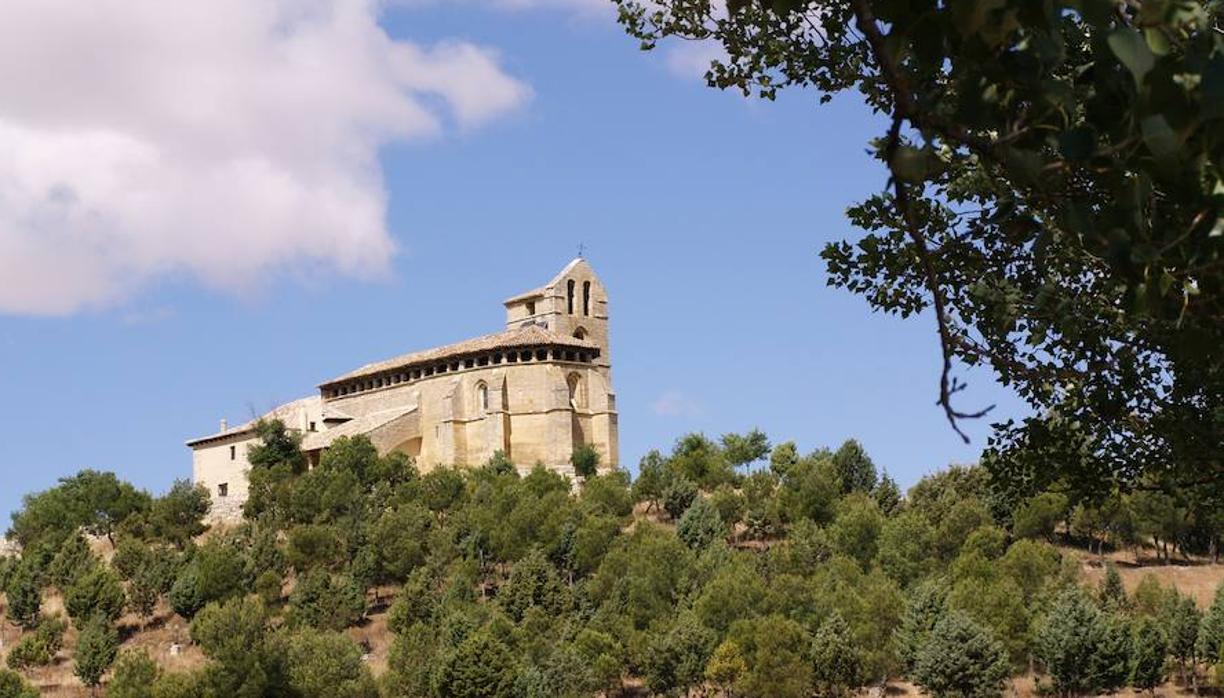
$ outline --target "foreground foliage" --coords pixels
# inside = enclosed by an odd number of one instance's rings
[[[1115,569],[1095,591],[1078,583],[1078,562],[1053,544],[1085,532],[1088,549],[1161,541],[1170,555],[1209,551],[1217,523],[1176,501],[1121,494],[1105,510],[1088,509],[1053,491],[1020,500],[979,467],[954,467],[924,478],[904,496],[855,441],[802,455],[792,442],[771,446],[762,434],[682,437],[669,452],[648,454],[634,483],[622,472],[586,473],[580,487],[541,466],[521,475],[502,455],[481,468],[420,470],[402,455],[379,456],[367,439],[339,439],[314,469],[302,469],[292,432],[268,426],[252,479],[263,487],[241,526],[186,542],[125,518],[115,521],[116,551],[108,564],[92,552],[86,530],[16,514],[32,544],[19,559],[0,563],[9,614],[30,624],[9,655],[9,665],[27,672],[55,660],[63,645],[65,620],[41,613],[41,593],[60,587],[77,636],[69,650],[79,680],[119,696],[562,696],[619,695],[633,681],[662,696],[717,689],[743,698],[848,694],[889,678],[905,677],[936,696],[1000,696],[1010,676],[1034,666],[1052,690],[1068,695],[1157,686],[1173,670],[1179,681],[1207,683],[1224,639],[1224,589],[1205,614],[1175,590],[1148,579],[1128,596]],[[119,650],[119,623],[144,623],[163,602],[190,622],[190,637],[208,661],[196,672],[163,672],[147,654]],[[375,680],[357,642],[372,607],[384,607],[394,593],[386,618],[393,637],[385,673]],[[58,501],[62,494],[51,490],[26,501]],[[202,524],[179,517],[183,531]]]

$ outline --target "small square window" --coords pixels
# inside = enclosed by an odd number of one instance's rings
[[[316,422],[312,421],[310,422],[309,423],[309,431],[313,432],[317,431],[316,426]]]
[[[228,496],[228,483],[220,483],[218,486],[218,496],[223,498]]]

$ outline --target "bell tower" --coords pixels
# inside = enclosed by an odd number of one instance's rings
[[[606,290],[591,266],[584,258],[579,257],[573,260],[545,286],[505,300],[508,329],[534,324],[561,335],[579,338],[593,343],[599,347],[600,355],[593,363],[606,369],[610,368],[608,317],[608,302]]]

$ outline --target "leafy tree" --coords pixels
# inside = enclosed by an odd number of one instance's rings
[[[1054,580],[1059,570],[1060,555],[1057,549],[1047,543],[1029,540],[1019,540],[1010,545],[1000,562],[1000,566],[1004,573],[1018,585],[1026,603],[1032,603]]]
[[[289,532],[286,550],[287,561],[297,572],[304,572],[318,566],[333,567],[339,564],[344,555],[344,549],[339,531],[334,526],[308,524],[295,527]]]
[[[304,698],[374,698],[378,696],[376,685],[368,667],[362,660],[362,651],[352,640],[341,634],[308,630],[304,630],[279,638],[284,646],[287,682],[292,694]]]
[[[1074,488],[1094,493],[1103,481],[1169,472],[1188,483],[1217,484],[1197,477],[1219,461],[1210,449],[1224,440],[1216,414],[1221,404],[1221,260],[1219,185],[1219,103],[1215,90],[1219,8],[1210,2],[1115,9],[1111,3],[1060,2],[1048,9],[1021,2],[965,8],[955,2],[927,7],[862,0],[761,2],[734,0],[722,14],[708,0],[618,1],[621,24],[648,50],[670,36],[715,42],[725,53],[706,74],[709,85],[772,99],[784,88],[814,88],[823,103],[842,91],[856,90],[890,125],[874,151],[890,172],[888,189],[849,211],[850,220],[869,233],[857,243],[833,242],[824,251],[831,283],[861,295],[875,309],[906,317],[932,309],[943,357],[938,400],[951,424],[986,413],[953,404],[961,386],[954,373],[957,364],[990,366],[1031,405],[1034,417],[998,425],[986,460],[998,474],[1020,484],[1065,478]]]
[[[809,695],[812,684],[812,667],[806,653],[811,641],[803,627],[794,621],[779,615],[770,615],[737,622],[729,635],[742,649],[747,668],[736,688],[737,692],[748,698],[801,698]]]
[[[770,454],[770,469],[773,474],[779,477],[785,477],[788,473],[791,467],[797,464],[800,460],[800,456],[796,444],[792,441],[788,441],[777,445],[773,448]]]
[[[1162,586],[1159,579],[1153,574],[1149,572],[1142,576],[1132,595],[1132,608],[1138,614],[1143,616],[1154,617],[1160,614],[1165,607],[1167,598],[1172,591]]]
[[[153,616],[157,602],[160,598],[162,581],[156,570],[141,570],[129,584],[127,595],[129,608],[140,617],[142,621],[146,621]]]
[[[383,513],[375,523],[371,532],[371,542],[381,568],[390,580],[401,581],[407,578],[416,568],[425,563],[427,552],[425,545],[433,518],[428,510],[416,504],[407,504]]]
[[[91,534],[108,537],[112,543],[115,530],[128,519],[146,512],[151,501],[149,495],[120,480],[112,473],[84,470],[71,477],[61,478],[58,485],[46,491],[24,496],[22,509],[13,514],[9,535],[16,540],[27,550],[41,546],[54,550],[59,548],[64,540],[76,534],[82,529]]]
[[[6,588],[7,614],[10,619],[22,628],[31,629],[39,623],[42,601],[42,595],[36,572],[31,561],[27,558],[22,560],[10,577]]]
[[[683,692],[701,682],[716,641],[716,635],[688,615],[681,615],[667,629],[661,628],[654,635],[644,666],[645,678],[650,689],[656,693],[666,694]]]
[[[697,485],[687,478],[681,477],[674,477],[669,483],[663,492],[662,497],[663,508],[673,520],[679,519],[697,497],[698,491]]]
[[[858,441],[851,439],[843,443],[833,455],[832,460],[841,483],[843,494],[858,492],[871,493],[876,487],[878,483],[878,477],[875,465]]]
[[[597,472],[599,461],[599,452],[590,444],[584,443],[575,448],[571,455],[570,461],[574,468],[577,475],[585,480],[595,476]]]
[[[48,581],[62,591],[66,591],[75,582],[77,578],[97,565],[97,561],[88,544],[80,534],[66,538],[47,569],[47,575]]]
[[[743,435],[732,433],[724,434],[721,438],[721,443],[726,459],[736,468],[744,466],[763,459],[771,453],[771,446],[766,435],[758,429],[755,428]]]
[[[1013,533],[1019,538],[1043,538],[1052,541],[1056,526],[1066,518],[1068,507],[1067,498],[1061,494],[1050,492],[1044,492],[1025,502],[1013,515]]]
[[[10,651],[6,660],[8,667],[17,670],[38,666],[46,666],[52,663],[63,644],[63,637],[67,627],[66,623],[57,616],[42,619],[34,632],[25,634]]]
[[[834,518],[836,503],[841,493],[841,483],[835,466],[829,457],[817,454],[813,454],[800,460],[791,466],[783,479],[779,496],[790,519],[808,518],[820,524],[828,524]]]
[[[885,519],[880,529],[878,541],[877,562],[888,576],[903,586],[909,586],[920,581],[932,570],[937,562],[935,546],[935,530],[921,514],[911,510],[906,510],[897,515]]]
[[[75,625],[79,628],[95,617],[100,617],[108,623],[112,623],[122,615],[127,602],[126,595],[118,576],[109,568],[99,567],[84,574],[68,589],[64,599],[65,609]]]
[[[300,448],[303,435],[287,427],[284,422],[278,419],[260,419],[252,426],[259,443],[252,445],[247,452],[247,460],[254,470],[271,469],[277,466],[288,466],[291,472],[297,474],[304,472],[307,464],[305,455]]]
[[[880,510],[887,517],[892,517],[898,514],[902,510],[904,503],[900,489],[895,480],[885,471],[881,475],[872,493]]]
[[[965,614],[952,612],[937,620],[924,644],[915,657],[913,675],[914,681],[935,697],[953,696],[962,698],[1000,696],[1009,673],[1006,650],[986,630],[976,624]]]
[[[152,698],[154,686],[163,673],[157,663],[144,650],[129,650],[121,653],[114,665],[113,675],[107,686],[107,698]]]
[[[149,513],[149,523],[155,536],[181,549],[190,541],[205,532],[206,528],[203,522],[211,507],[211,499],[207,490],[203,485],[194,485],[186,480],[176,480],[167,493],[153,501]]]
[[[873,498],[858,490],[838,503],[836,517],[829,527],[829,537],[835,551],[858,561],[864,568],[868,567],[875,558],[878,550],[878,540],[885,520]]]
[[[718,541],[725,540],[727,533],[727,527],[714,504],[704,497],[697,497],[690,507],[681,516],[677,526],[677,534],[689,547],[695,550],[701,550]]]
[[[103,676],[115,660],[119,645],[118,633],[103,615],[95,615],[84,624],[78,637],[74,655],[74,674],[87,686],[94,687],[100,685]]]
[[[324,570],[314,569],[304,574],[299,578],[290,598],[290,616],[292,624],[302,624],[313,628],[338,631],[356,624],[366,613],[365,595],[350,578],[331,574]]]
[[[633,498],[627,473],[618,469],[599,476],[590,477],[584,482],[581,494],[581,503],[590,513],[616,517],[624,517],[629,515],[633,508]]]
[[[633,484],[633,496],[635,501],[648,503],[648,508],[660,508],[665,489],[670,483],[671,474],[662,455],[656,450],[651,450],[639,462],[638,474]]]
[[[723,449],[703,434],[696,433],[686,435],[678,439],[668,460],[668,467],[676,474],[691,481],[703,490],[712,490],[720,484],[733,482],[737,479],[733,466]]]
[[[1141,618],[1136,624],[1132,638],[1131,653],[1132,664],[1129,684],[1134,688],[1153,693],[1156,686],[1165,681],[1165,663],[1167,652],[1166,638],[1159,624],[1151,618]]]
[[[556,569],[548,560],[539,549],[535,549],[514,565],[508,582],[499,590],[497,598],[499,604],[512,619],[521,620],[529,608],[538,607],[546,610],[550,616],[557,616],[568,607],[569,597]]]
[[[457,506],[465,494],[465,483],[462,475],[456,469],[439,467],[430,471],[422,477],[422,501],[429,510],[441,514]]]
[[[209,603],[191,620],[190,637],[213,662],[202,677],[206,693],[252,696],[265,695],[279,685],[279,673],[267,650],[266,644],[268,617],[266,609],[256,596]]]
[[[632,627],[639,630],[647,628],[651,623],[671,615],[676,601],[685,589],[693,570],[692,552],[674,535],[649,524],[639,523],[633,533],[619,539],[603,560],[588,587],[592,600],[596,603],[622,609]]]
[[[812,645],[811,655],[813,664],[813,677],[818,688],[826,694],[837,695],[851,693],[863,683],[865,678],[860,653],[851,636],[849,626],[839,612],[834,611],[821,625],[815,634]]]
[[[27,683],[25,681],[20,674],[12,671],[4,670],[0,670],[0,698],[38,698],[38,691]]]
[[[742,678],[747,671],[747,666],[739,647],[734,641],[726,640],[716,647],[705,669],[705,678],[721,690],[724,694],[732,695],[732,689]]]
[[[441,667],[438,682],[438,695],[442,698],[498,698],[510,696],[515,681],[515,665],[513,656],[506,644],[485,631],[477,631],[460,643]]]

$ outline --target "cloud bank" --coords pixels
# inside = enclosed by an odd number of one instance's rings
[[[459,41],[426,46],[391,38],[378,24],[376,0],[212,0],[204,4],[151,0],[7,0],[0,4],[0,313],[61,314],[116,303],[156,279],[189,278],[226,291],[243,291],[290,270],[375,277],[386,272],[395,246],[385,224],[386,196],[377,154],[388,143],[436,135],[448,125],[473,128],[518,108],[530,97],[529,88],[506,72],[490,49]]]

